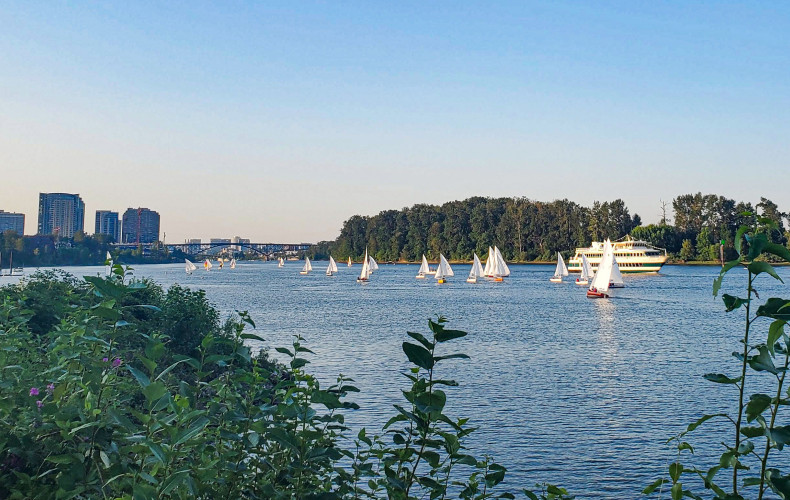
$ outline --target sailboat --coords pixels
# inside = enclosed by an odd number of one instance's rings
[[[604,246],[601,261],[586,293],[588,298],[609,298],[608,291],[610,287],[610,281],[612,277],[612,273],[614,258],[611,242],[607,239],[604,243]]]
[[[305,258],[305,264],[301,271],[300,270],[300,274],[305,275],[307,275],[312,269],[312,267],[309,259],[306,255]]]
[[[557,251],[558,260],[554,275],[550,280],[552,282],[556,282],[558,283],[563,281],[563,277],[568,276],[569,274],[568,270],[562,257],[560,253]]]
[[[488,254],[484,270],[484,276],[489,277],[493,276],[493,266],[496,259],[495,254],[491,246],[489,246],[488,250]]]
[[[625,287],[623,277],[620,271],[619,266],[614,255],[614,249],[613,247],[612,256],[612,274],[610,280],[609,288],[621,288]]]
[[[371,259],[368,258],[368,253],[366,249],[362,267],[360,275],[357,278],[357,282],[363,283],[368,282],[371,274],[370,263]]]
[[[444,256],[440,253],[440,261],[435,274],[435,278],[438,284],[446,283],[446,278],[449,277],[454,276],[454,273],[448,262]]]
[[[281,256],[278,261],[278,267],[280,267],[280,268],[284,267],[284,260]]]
[[[187,274],[191,274],[198,268],[192,262],[187,259],[185,259],[185,271]]]
[[[468,277],[466,281],[469,283],[477,283],[477,279],[482,276],[484,276],[484,272],[483,267],[480,260],[474,252],[473,264]]]
[[[208,271],[213,267],[209,259],[206,259],[203,264],[206,271]]]
[[[112,270],[113,262],[112,257],[109,251],[106,252],[105,269],[105,274],[106,276],[110,276],[112,272]]]
[[[501,272],[498,276],[505,277],[510,276],[510,271],[508,266],[500,251],[495,245],[494,250],[496,257],[497,262],[501,264]]]
[[[230,267],[231,269],[235,269],[236,265],[236,261],[235,258],[232,258],[230,262]]]
[[[222,258],[218,258],[217,260],[219,263],[219,267],[221,270],[224,266],[224,260]]]
[[[327,267],[326,274],[328,276],[332,276],[339,271],[336,263],[332,256],[330,256],[328,268]]]
[[[371,273],[379,269],[379,267],[375,260],[374,260],[372,256],[368,256],[369,264],[369,268]],[[367,254],[367,249],[366,252]]]
[[[352,267],[352,260],[350,256],[349,256],[348,260],[347,267]]]
[[[581,269],[581,273],[580,277],[576,279],[576,285],[588,285],[593,276],[592,270],[589,262],[587,259],[585,254],[581,254],[582,265]]]
[[[423,254],[422,257],[422,262],[420,267],[416,276],[416,279],[424,279],[426,275],[429,271],[430,270],[428,264],[425,254]]]

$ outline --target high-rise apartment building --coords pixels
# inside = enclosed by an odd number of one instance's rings
[[[40,193],[39,200],[38,229],[38,234],[54,234],[64,238],[72,238],[76,232],[84,231],[84,203],[79,194],[57,193]]]
[[[160,219],[159,213],[146,208],[129,208],[124,213],[122,219],[122,243],[153,243],[159,241]]]
[[[0,210],[0,233],[9,230],[15,231],[16,233],[20,235],[24,234],[24,227],[25,215],[20,213],[11,213]]]
[[[105,234],[111,236],[114,242],[120,242],[120,226],[119,213],[114,211],[104,210],[97,210],[95,218],[95,234]]]

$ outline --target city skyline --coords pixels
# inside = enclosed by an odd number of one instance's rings
[[[683,193],[714,193],[754,203],[765,195],[787,211],[790,197],[787,193],[790,119],[785,113],[790,95],[789,5],[703,5],[604,2],[593,6],[562,2],[448,5],[308,4],[293,5],[240,4],[232,10],[201,2],[184,11],[167,5],[110,3],[99,6],[10,4],[0,14],[6,28],[0,35],[0,61],[6,70],[0,82],[5,108],[0,120],[0,156],[4,177],[20,185],[4,195],[1,209],[27,214],[26,233],[33,234],[37,192],[83,192],[87,212],[146,205],[160,211],[168,241],[239,235],[254,240],[295,242],[334,239],[346,218],[424,203],[438,204],[472,196],[522,196],[541,201],[567,198],[584,205],[620,198],[647,223],[660,219],[660,203]],[[772,182],[743,183],[743,174],[761,174]]]

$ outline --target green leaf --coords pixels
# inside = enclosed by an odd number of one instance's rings
[[[779,298],[769,298],[765,303],[758,308],[757,313],[758,316],[769,317],[775,319],[779,319],[787,321],[790,321],[790,301]]]
[[[751,368],[757,371],[766,371],[774,374],[778,373],[768,349],[766,345],[760,345],[758,349],[759,354],[749,357],[748,363]]]
[[[160,495],[167,495],[181,484],[188,479],[190,470],[186,469],[175,472],[172,474],[162,482],[162,486],[160,491]]]
[[[723,413],[713,414],[705,415],[700,418],[696,421],[688,426],[686,431],[682,434],[685,434],[694,430],[698,427],[703,423],[713,418],[720,417],[728,417],[728,415]]]
[[[772,468],[767,475],[768,477],[768,483],[772,490],[786,499],[790,498],[790,475],[782,476],[780,471]]]
[[[680,477],[683,471],[683,465],[678,462],[674,462],[669,465],[669,473],[673,483],[676,483]]]
[[[446,404],[446,395],[443,391],[435,390],[430,393],[422,393],[417,396],[414,401],[418,410],[424,413],[441,412]]]
[[[147,375],[146,375],[137,369],[130,365],[126,366],[129,371],[135,378],[138,382],[143,389],[150,384],[150,381]]]
[[[652,493],[660,487],[669,482],[666,478],[660,478],[655,481],[648,486],[643,490],[641,494],[648,495]]]
[[[781,258],[790,263],[790,250],[785,246],[773,243],[769,243],[765,246],[764,253],[769,253]]]
[[[670,491],[672,500],[681,500],[683,495],[682,487],[682,483],[675,483],[672,487]]]
[[[742,305],[747,303],[749,300],[736,297],[728,294],[723,294],[722,299],[726,308],[726,312],[730,312],[741,307]]]
[[[422,368],[429,370],[433,368],[434,364],[434,359],[431,353],[422,346],[406,342],[401,345],[403,350],[410,362]]]
[[[424,335],[416,332],[407,332],[407,335],[420,342],[425,348],[429,350],[433,349],[435,344],[427,339]]]
[[[754,447],[754,443],[751,441],[744,441],[739,444],[738,450],[737,450],[740,455],[745,455],[753,451]]]
[[[718,277],[714,279],[713,288],[713,293],[714,297],[718,295],[723,279],[727,272],[731,270],[734,267],[740,264],[741,259],[740,257],[735,260],[729,261],[723,266]]]
[[[276,351],[289,356],[290,357],[294,357],[294,355],[289,349],[282,347],[275,347],[275,349]]]
[[[159,400],[163,396],[167,393],[167,389],[165,385],[161,382],[157,381],[148,385],[149,386],[144,387],[142,391],[149,403]]]
[[[154,500],[158,498],[158,496],[155,488],[149,485],[139,483],[134,485],[133,492],[133,500]]]
[[[241,340],[242,339],[256,340],[258,341],[265,342],[264,338],[256,334],[248,333],[244,333],[240,335]]]
[[[209,423],[209,419],[205,416],[201,416],[187,429],[178,434],[175,441],[174,446],[182,444],[190,439],[200,433],[205,426]]]
[[[340,400],[338,396],[332,393],[326,391],[320,390],[314,390],[311,396],[311,400],[313,403],[322,404],[329,409],[333,409],[340,408],[342,405]]]
[[[780,450],[782,450],[783,446],[790,443],[790,426],[778,426],[771,429],[766,430],[766,434],[776,446]]]
[[[703,378],[712,382],[723,384],[737,384],[743,378],[739,376],[739,377],[735,378],[730,378],[725,375],[717,373],[710,373],[703,375]]]
[[[746,225],[741,225],[736,232],[734,243],[735,249],[738,254],[742,256],[742,246],[743,238],[746,232],[750,230],[750,227]]]
[[[168,463],[166,455],[164,451],[160,445],[150,440],[147,439],[142,442],[150,450],[152,455],[159,461],[164,464]]]
[[[447,330],[445,329],[435,335],[436,342],[446,342],[454,339],[463,337],[467,335],[467,332],[458,330]]]
[[[780,276],[776,272],[774,268],[769,263],[762,261],[752,261],[748,266],[748,270],[756,276],[762,273],[766,273],[783,283],[784,283]]]
[[[768,349],[772,355],[775,355],[775,345],[784,333],[784,327],[786,323],[784,320],[775,320],[770,324],[769,329],[768,337],[766,342]]]
[[[746,437],[751,439],[765,435],[765,429],[760,426],[742,426],[740,429],[740,433]]]
[[[762,254],[764,249],[768,243],[766,234],[762,233],[758,233],[751,236],[747,234],[746,238],[749,244],[748,260],[752,261]]]
[[[435,361],[438,361],[448,359],[470,359],[468,355],[460,353],[456,353],[456,354],[447,355],[435,357]]]

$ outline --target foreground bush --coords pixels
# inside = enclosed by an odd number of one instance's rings
[[[515,496],[498,490],[506,469],[487,456],[475,458],[462,444],[472,429],[465,418],[452,418],[444,413],[446,394],[440,388],[457,384],[438,370],[449,359],[467,358],[462,354],[445,352],[445,343],[467,334],[445,328],[443,318],[429,322],[431,335],[408,333],[415,342],[405,342],[402,349],[414,366],[407,375],[411,387],[404,391],[405,401],[377,436],[362,430],[353,439],[344,423],[344,412],[358,408],[344,397],[358,389],[341,376],[334,385],[323,387],[305,370],[310,352],[297,337],[290,348],[278,348],[287,358],[287,367],[273,363],[264,355],[253,356],[244,340],[264,340],[244,328],[254,324],[246,313],[223,325],[203,294],[174,286],[166,292],[150,282],[133,280],[117,265],[111,279],[87,277],[84,282],[57,275],[36,276],[26,284],[4,289],[0,324],[0,498],[120,498],[137,500],[159,498],[443,498],[450,496],[471,499]],[[563,489],[545,484],[538,493],[522,491],[528,498],[569,498]]]

